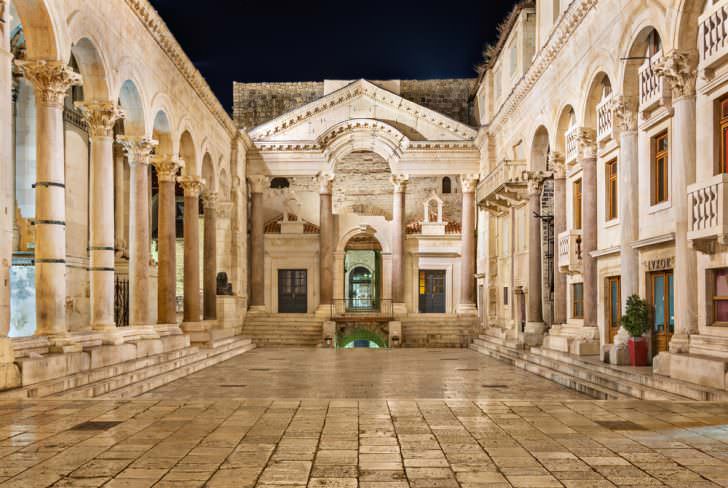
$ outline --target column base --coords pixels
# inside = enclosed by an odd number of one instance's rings
[[[63,354],[70,353],[82,352],[83,346],[72,337],[71,335],[65,334],[66,335],[48,336],[49,344],[49,353],[59,353]]]
[[[689,353],[690,344],[689,341],[689,336],[686,334],[674,334],[670,341],[669,348],[669,353],[680,354],[685,354]]]
[[[154,325],[133,325],[128,328],[128,330],[124,331],[127,341],[132,340],[159,339],[159,335],[156,330],[156,324]]]
[[[527,322],[523,334],[523,344],[534,347],[539,346],[543,343],[544,334],[546,330],[546,325],[542,322]]]
[[[395,317],[399,317],[406,316],[408,313],[407,308],[405,303],[393,303],[392,306],[392,310],[393,314]]]
[[[600,346],[598,336],[598,329],[595,327],[573,326],[565,325],[559,326],[553,325],[548,334],[544,336],[542,347],[544,348],[567,353],[578,356],[595,355],[599,355],[600,351]]]
[[[174,323],[175,324],[156,324],[155,329],[157,333],[160,337],[175,335],[182,335],[183,333],[178,324]]]
[[[456,311],[457,315],[464,316],[477,316],[478,311],[476,304],[470,304],[466,303],[464,304],[457,304]]]
[[[0,340],[0,390],[2,390],[17,387],[21,385],[21,379],[19,367],[14,363],[15,359],[14,347],[11,339],[7,337],[2,337]]]
[[[402,326],[401,322],[397,321],[390,321],[388,324],[388,331],[389,339],[388,343],[390,348],[400,348],[403,342],[402,331]]]
[[[267,309],[265,305],[250,305],[248,309],[249,314],[250,313],[267,313]]]
[[[319,319],[323,319],[328,320],[332,315],[332,309],[333,305],[329,304],[320,304],[317,308],[315,312],[315,317]]]

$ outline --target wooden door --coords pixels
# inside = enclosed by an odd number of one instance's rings
[[[278,269],[278,313],[307,313],[307,270],[285,269]]]

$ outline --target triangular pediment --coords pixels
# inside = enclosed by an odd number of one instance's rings
[[[249,131],[250,138],[255,142],[282,142],[299,143],[317,140],[331,129],[352,120],[369,120],[378,121],[392,127],[411,141],[473,141],[477,136],[477,131],[470,127],[449,117],[405,99],[366,80],[361,79],[305,105],[280,116]]]

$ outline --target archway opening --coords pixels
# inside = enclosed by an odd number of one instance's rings
[[[345,249],[344,271],[345,275],[345,299],[347,312],[361,312],[379,310],[381,300],[381,254],[382,248],[380,243],[373,235],[364,233],[352,237],[348,242]]]
[[[337,342],[339,348],[348,349],[371,349],[386,348],[387,346],[386,340],[382,338],[382,336],[370,330],[362,328],[357,328],[342,335]]]

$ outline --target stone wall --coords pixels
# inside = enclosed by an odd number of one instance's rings
[[[250,129],[324,96],[324,82],[256,83],[234,83],[234,109],[233,114],[235,122],[239,128]],[[406,99],[464,123],[472,125],[469,99],[476,80],[468,79],[417,80],[403,80],[399,82],[401,96]],[[376,84],[384,82],[372,81]]]

